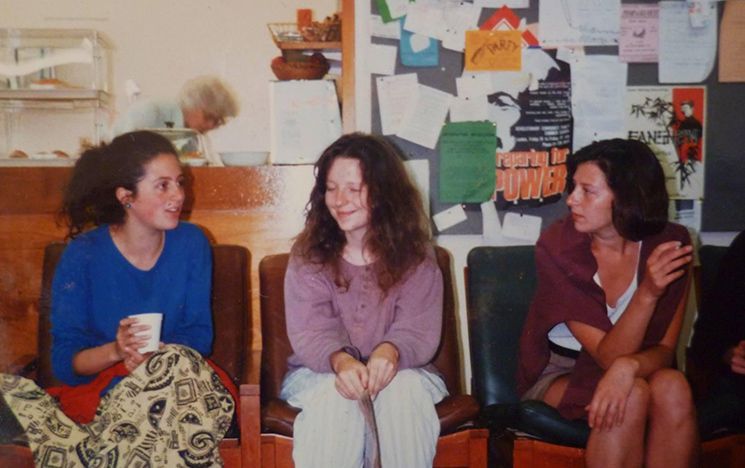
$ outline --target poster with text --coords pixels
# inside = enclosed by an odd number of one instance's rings
[[[671,199],[703,199],[705,151],[705,87],[651,86],[639,86],[627,88],[626,109],[626,133],[628,138],[642,141],[648,144],[656,154],[662,165],[665,172],[667,189]]]
[[[496,186],[494,197],[500,210],[514,205],[533,207],[559,201],[566,186],[566,158],[572,147],[572,124],[570,68],[568,64],[555,58],[555,53],[534,48],[531,53],[544,56],[545,73],[540,75],[540,79],[520,91],[497,91],[488,96],[490,119],[497,125]]]
[[[439,177],[440,201],[456,203],[479,203],[489,200],[494,190],[494,179],[491,175],[491,169],[496,146],[496,135],[493,122],[453,122],[445,124],[440,135],[440,166]]]

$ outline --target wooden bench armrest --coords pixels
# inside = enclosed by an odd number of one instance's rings
[[[240,399],[240,433],[241,459],[255,461],[253,466],[260,466],[260,454],[261,440],[260,423],[261,419],[260,396],[260,387],[259,383],[261,351],[252,351],[249,362],[244,364],[244,372],[239,389]]]

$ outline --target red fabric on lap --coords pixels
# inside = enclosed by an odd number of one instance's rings
[[[58,400],[60,408],[64,413],[74,421],[80,424],[90,423],[93,419],[100,401],[100,394],[110,383],[113,378],[127,376],[129,372],[121,362],[102,371],[90,383],[74,386],[65,385],[46,388],[47,392]],[[212,368],[231,395],[235,403],[235,419],[239,417],[239,405],[238,390],[229,375],[210,359],[205,360]]]

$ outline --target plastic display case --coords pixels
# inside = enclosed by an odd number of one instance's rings
[[[0,91],[19,91],[18,96],[26,96],[28,90],[45,91],[58,91],[52,95],[64,95],[78,97],[96,95],[90,91],[109,92],[110,82],[111,48],[101,34],[93,30],[57,29],[0,29]],[[6,98],[7,92],[0,95]]]
[[[99,144],[110,121],[110,88],[111,48],[101,34],[92,30],[48,29],[0,29],[0,138],[0,163],[4,165],[36,165],[71,164],[85,144]]]

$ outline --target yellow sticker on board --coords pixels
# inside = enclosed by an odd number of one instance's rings
[[[498,31],[468,30],[466,34],[465,59],[465,69],[469,71],[521,71],[522,46],[520,30]]]

